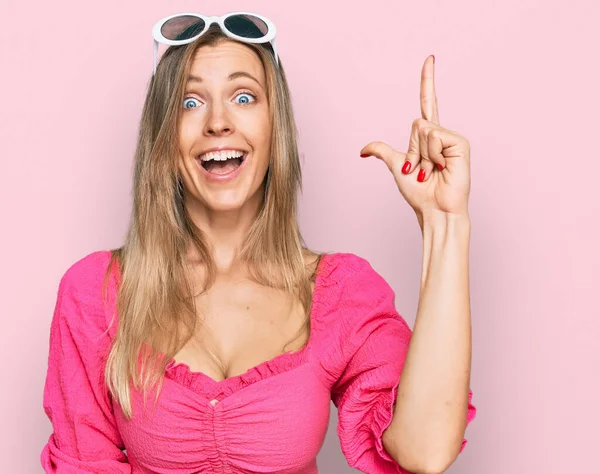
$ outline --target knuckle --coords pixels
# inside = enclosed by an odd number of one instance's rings
[[[469,142],[464,136],[460,135],[457,134],[457,139],[458,143],[468,150],[469,148],[470,150],[470,144]]]
[[[419,153],[415,150],[410,148],[406,154],[406,160],[409,161],[413,162],[417,161],[420,157]]]
[[[416,118],[413,122],[412,126],[413,128],[414,129],[419,130],[423,127],[426,122],[425,119],[421,118]]]
[[[442,133],[441,130],[437,129],[432,129],[429,134],[429,137],[434,138],[434,139],[441,138]]]

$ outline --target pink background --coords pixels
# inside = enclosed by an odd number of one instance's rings
[[[448,472],[470,474],[596,472],[600,422],[598,288],[600,264],[599,120],[598,2],[524,0],[492,1],[370,1],[362,5],[338,1],[186,1],[20,2],[3,0],[0,7],[1,155],[2,331],[0,347],[4,370],[0,400],[2,415],[0,442],[1,472],[40,473],[39,454],[51,430],[42,408],[49,330],[58,282],[67,267],[90,252],[120,245],[128,223],[133,155],[139,115],[152,66],[151,25],[165,15],[188,10],[217,15],[233,10],[253,10],[271,18],[278,27],[278,48],[288,74],[294,100],[304,164],[305,191],[301,200],[301,226],[311,248],[352,252],[367,258],[395,289],[398,309],[412,327],[417,306],[421,259],[421,237],[414,214],[401,197],[386,166],[375,159],[361,160],[358,150],[371,140],[383,140],[405,152],[412,120],[419,116],[419,73],[427,54],[436,54],[436,81],[442,125],[469,138],[472,148],[472,240],[471,263],[473,336],[472,386],[479,416],[467,431],[468,446]],[[335,411],[318,464],[324,474],[350,472],[338,446]]]

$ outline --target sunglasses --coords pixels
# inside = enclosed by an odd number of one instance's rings
[[[227,36],[238,41],[255,44],[260,43],[270,43],[272,47],[277,66],[279,67],[279,62],[275,44],[276,27],[269,19],[257,14],[245,12],[232,12],[221,16],[206,16],[195,13],[183,13],[171,15],[160,20],[153,26],[152,32],[154,40],[154,74],[156,74],[158,49],[159,43],[176,46],[191,43],[205,33],[213,23],[217,23]]]

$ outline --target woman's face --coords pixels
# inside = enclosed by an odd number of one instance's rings
[[[225,41],[215,47],[204,46],[198,49],[194,57],[184,98],[179,139],[180,154],[179,169],[187,195],[187,203],[197,210],[212,211],[225,211],[240,210],[245,207],[255,210],[262,197],[258,191],[262,184],[269,164],[272,127],[266,93],[266,82],[264,69],[256,53],[240,43]]]

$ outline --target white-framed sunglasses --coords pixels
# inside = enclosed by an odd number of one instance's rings
[[[191,43],[207,31],[213,23],[217,23],[225,34],[231,38],[245,43],[271,43],[277,66],[279,67],[279,62],[275,42],[276,28],[272,21],[256,13],[244,12],[231,12],[221,16],[206,16],[196,13],[180,13],[168,16],[158,21],[153,27],[152,32],[154,40],[154,74],[156,74],[158,49],[160,43],[168,45],[181,45]]]

